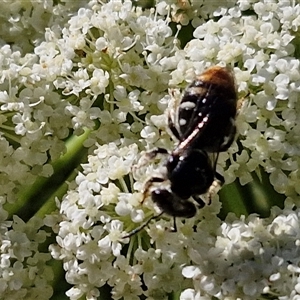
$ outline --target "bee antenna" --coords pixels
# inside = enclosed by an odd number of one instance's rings
[[[123,237],[123,239],[132,237],[134,235],[139,232],[148,225],[151,221],[156,219],[160,217],[164,212],[161,212],[161,213],[155,216],[150,217],[149,219],[133,230],[129,232],[126,236]]]

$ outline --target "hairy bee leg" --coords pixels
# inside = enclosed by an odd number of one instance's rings
[[[167,150],[163,148],[157,148],[155,149],[154,149],[145,153],[144,155],[146,158],[144,162],[140,165],[138,167],[144,166],[145,165],[150,161],[156,157],[156,156],[160,154],[164,155],[168,155],[169,154]]]
[[[179,131],[178,133],[178,129],[175,124],[176,123],[178,123],[178,120],[176,120],[170,116],[172,115],[176,117],[178,109],[179,104],[181,99],[181,97],[177,97],[180,95],[176,95],[176,94],[175,90],[170,90],[169,92],[171,96],[174,100],[173,104],[168,110],[168,127],[174,138],[174,137],[179,141],[181,140],[180,135]]]
[[[244,103],[245,99],[249,97],[250,93],[250,91],[248,91],[246,95],[243,97],[239,99],[238,98],[237,105],[237,111],[236,116],[238,116],[239,115],[241,110],[242,110]]]
[[[125,236],[124,235],[123,239],[128,238],[129,238],[139,232],[147,226],[151,221],[156,219],[160,217],[163,213],[162,211],[161,213],[155,216],[153,216],[146,221],[142,224],[130,232]]]
[[[223,185],[225,181],[223,176],[220,174],[216,172],[215,175],[215,179],[209,188],[207,193],[206,193],[208,201],[208,205],[211,204],[211,200],[214,195],[218,193],[218,192],[221,188]]]
[[[149,151],[144,154],[147,159],[146,163],[150,160],[154,159],[156,156],[160,154],[167,155],[169,154],[167,150],[163,148],[157,148],[155,149],[154,149],[150,151]]]
[[[151,187],[153,184],[154,183],[160,183],[165,181],[165,179],[158,177],[153,177],[147,181],[144,186],[143,195],[143,199],[141,203],[143,203],[145,199],[149,196],[149,192]]]
[[[146,165],[153,159],[158,155],[160,154],[164,155],[168,155],[169,154],[167,150],[163,148],[157,148],[150,151],[144,153],[141,158],[139,163],[133,166],[132,169],[133,172],[138,169]],[[143,162],[142,159],[142,158],[144,158]]]

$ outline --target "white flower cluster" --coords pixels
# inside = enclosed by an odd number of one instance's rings
[[[136,251],[132,252],[136,239],[148,239],[143,231],[132,237],[127,255],[120,250],[128,240],[122,238],[129,229],[128,220],[139,222],[144,216],[138,203],[141,199],[140,191],[132,188],[142,187],[142,179],[132,186],[130,176],[123,182],[121,177],[130,173],[129,167],[133,160],[126,162],[124,148],[110,152],[111,145],[98,148],[94,156],[84,168],[85,176],[78,175],[78,191],[72,192],[63,200],[61,212],[68,218],[60,224],[59,245],[64,249],[53,248],[54,256],[64,259],[70,282],[84,281],[68,292],[71,299],[77,299],[85,293],[91,298],[99,296],[97,288],[106,282],[113,287],[112,294],[115,299],[139,296],[144,293],[148,298],[161,299],[168,293],[186,287],[180,299],[209,299],[213,296],[220,299],[257,299],[258,295],[269,294],[289,298],[297,295],[298,233],[290,227],[296,228],[298,213],[287,210],[264,221],[251,216],[248,221],[229,218],[223,224],[215,215],[220,207],[216,203],[200,211],[197,217],[184,223],[178,222],[178,231],[174,233],[164,231],[171,226],[162,219],[149,225],[148,233],[157,250],[151,248],[145,249],[141,240]],[[141,91],[129,95],[127,90],[130,84],[143,90],[153,89],[150,81],[149,70],[155,67],[159,72],[170,71],[169,86],[175,86],[190,81],[205,68],[216,63],[233,65],[237,80],[238,88],[241,93],[252,92],[251,97],[242,108],[239,118],[240,143],[245,148],[240,154],[238,145],[231,148],[231,165],[225,173],[226,180],[231,183],[237,176],[244,185],[251,180],[250,173],[260,165],[271,174],[271,182],[278,191],[295,196],[298,164],[297,155],[297,143],[291,140],[296,136],[297,100],[299,80],[298,60],[293,57],[295,49],[291,42],[294,38],[298,15],[294,14],[287,16],[286,9],[292,5],[286,1],[277,3],[250,4],[246,7],[244,2],[235,7],[220,9],[208,14],[217,17],[217,21],[200,22],[194,10],[193,23],[197,25],[194,34],[195,39],[189,42],[184,49],[174,52],[164,52],[157,36],[154,43],[152,32],[162,21],[153,15],[145,16],[138,10],[127,9],[129,4],[112,1],[100,7],[98,12],[82,11],[78,18],[97,19],[97,26],[106,33],[94,43],[103,52],[98,59],[99,65],[107,59],[115,58],[119,64],[108,75],[115,89],[112,100],[118,111],[145,111],[150,109],[150,116],[158,113],[158,109],[143,100],[151,101]],[[127,32],[132,32],[132,17],[137,25],[140,17],[145,23],[152,22],[151,33],[145,24],[146,37],[131,38],[125,46],[117,41],[126,42],[126,38],[108,39],[113,31],[114,37],[123,34],[127,25]],[[157,131],[154,118],[146,117],[147,126],[140,133],[150,146],[157,145]],[[143,51],[157,51],[146,57],[146,64],[133,51]],[[102,112],[102,117],[110,127],[114,112]],[[158,13],[167,14],[170,10],[164,1],[158,4]],[[149,166],[142,178],[153,175],[153,168]],[[225,163],[229,154],[222,154],[221,161]],[[104,276],[104,267],[111,276],[111,280]],[[82,186],[87,195],[78,196]],[[179,277],[182,265],[187,265],[183,270],[183,277]],[[191,228],[200,220],[196,232]],[[140,288],[143,282],[147,287],[146,292]],[[133,53],[136,60],[127,61]],[[82,219],[80,227],[73,222]],[[77,229],[65,229],[75,224]],[[243,11],[252,9],[252,15]],[[168,31],[162,31],[164,36],[168,37]],[[202,220],[206,215],[210,216],[207,221]],[[144,203],[145,212],[149,204]],[[95,251],[92,257],[89,251]],[[290,263],[286,257],[292,257]],[[78,212],[81,216],[74,218]],[[122,79],[123,86],[118,82]],[[89,259],[83,260],[82,255]]]
[[[80,135],[86,130],[93,130],[85,144],[92,149],[96,141],[103,143],[111,142],[123,137],[137,141],[141,133],[143,137],[150,137],[149,142],[145,139],[144,145],[159,140],[158,128],[151,123],[144,129],[144,123],[138,116],[143,116],[147,123],[152,115],[161,115],[167,106],[167,101],[164,97],[167,92],[169,74],[156,62],[160,57],[160,52],[164,52],[166,56],[175,51],[172,34],[167,22],[160,19],[156,21],[152,11],[148,19],[139,8],[134,14],[131,2],[113,1],[104,6],[94,4],[93,9],[80,9],[77,17],[71,18],[68,27],[64,28],[62,35],[51,29],[46,29],[45,40],[34,49],[35,53],[22,56],[19,51],[12,51],[7,44],[0,49],[1,68],[0,73],[1,140],[3,145],[1,149],[3,158],[1,188],[8,202],[13,202],[18,189],[33,183],[37,175],[46,177],[52,175],[53,169],[50,163],[57,160],[66,150],[65,141],[71,134]],[[124,27],[125,21],[129,23]]]
[[[148,10],[133,6],[133,1],[110,0],[106,2],[93,0],[79,10],[60,31],[59,27],[78,3],[53,6],[53,19],[47,19],[52,8],[49,1],[15,1],[15,6],[7,5],[8,13],[0,12],[0,16],[11,32],[10,37],[17,47],[24,45],[25,53],[30,49],[31,36],[37,44],[33,54],[22,55],[20,51],[12,50],[4,40],[0,52],[0,142],[1,146],[0,185],[3,202],[14,202],[23,186],[30,186],[38,176],[50,176],[53,171],[51,162],[56,161],[66,149],[65,141],[71,134],[78,135],[89,132],[85,145],[89,150],[89,158],[61,201],[59,216],[45,218],[45,224],[57,230],[57,245],[50,246],[52,256],[63,261],[67,280],[74,287],[67,292],[70,299],[98,299],[101,287],[107,284],[111,287],[113,299],[165,299],[171,293],[182,292],[181,299],[256,299],[263,295],[286,299],[299,299],[299,210],[292,207],[299,195],[299,109],[298,100],[300,91],[299,46],[300,5],[294,1],[219,1],[157,1],[156,7]],[[166,216],[149,223],[145,228],[129,239],[126,234],[158,213],[150,199],[143,199],[142,190],[144,181],[158,172],[152,161],[138,169],[136,166],[141,150],[162,147],[171,150],[174,144],[166,131],[166,111],[173,101],[168,93],[168,87],[182,89],[206,68],[215,64],[231,66],[236,76],[238,92],[243,96],[250,92],[241,109],[238,121],[239,139],[227,153],[220,153],[218,169],[229,184],[238,178],[243,185],[252,180],[251,173],[263,168],[270,176],[270,181],[275,190],[288,196],[287,207],[284,211],[275,210],[266,221],[251,215],[247,220],[229,216],[223,223],[217,216],[221,206],[217,200],[197,213],[195,218],[177,222],[177,232],[168,232],[173,223]],[[36,250],[46,237],[39,221],[26,224],[16,217],[10,225],[4,209],[1,219],[1,256],[0,297],[7,294],[13,299],[32,299],[38,294],[46,299],[52,293],[47,285],[52,276],[45,264],[49,256]],[[193,25],[193,38],[181,49],[177,37],[185,30],[181,25]],[[171,21],[179,24],[174,33],[169,25]],[[48,25],[43,42],[40,33]],[[31,28],[21,27],[21,23],[31,24]],[[5,27],[0,27],[0,37]]]
[[[130,222],[140,222],[144,216],[141,206],[141,193],[136,190],[137,183],[133,184],[131,168],[135,165],[138,151],[136,145],[118,145],[112,143],[96,148],[94,155],[90,155],[88,163],[83,165],[83,171],[76,178],[77,188],[69,193],[62,201],[60,212],[63,218],[59,225],[57,246],[51,245],[52,256],[63,260],[67,279],[75,286],[67,292],[70,299],[80,299],[83,295],[92,300],[100,296],[98,288],[107,283],[112,287],[113,299],[138,299],[143,294],[151,299],[163,299],[170,293],[183,289],[181,299],[210,299],[214,297],[220,299],[257,299],[262,295],[274,295],[283,299],[296,299],[299,293],[300,275],[299,263],[300,209],[294,210],[292,204],[284,210],[274,209],[268,219],[261,219],[255,215],[245,218],[238,219],[233,215],[228,215],[227,219],[223,222],[216,216],[220,208],[217,201],[199,211],[197,216],[182,223],[177,220],[177,232],[169,232],[171,223],[163,219],[151,223],[147,229],[147,235],[144,230],[128,239],[126,235],[131,228]],[[144,205],[143,210],[153,210],[151,202]],[[146,173],[152,174],[151,167],[146,167]],[[146,292],[141,288],[144,283],[147,288]],[[150,248],[150,243],[156,246]]]
[[[51,298],[53,292],[49,283],[53,278],[53,270],[47,263],[51,258],[50,253],[41,253],[39,247],[47,238],[47,232],[40,229],[44,224],[40,218],[33,218],[27,224],[15,215],[12,221],[7,221],[8,216],[6,212],[3,208],[3,202],[1,199],[0,212],[0,233],[1,237],[0,254],[0,289],[1,299],[39,299],[46,300]]]
[[[232,216],[222,223],[216,216],[220,205],[215,201],[212,206],[204,208],[194,219],[178,222],[178,231],[174,233],[166,231],[172,224],[162,219],[149,225],[147,230],[149,241],[144,230],[131,237],[128,248],[124,247],[129,240],[123,236],[130,230],[129,222],[141,222],[154,209],[146,202],[140,206],[142,181],[153,174],[151,163],[132,186],[131,168],[135,154],[128,152],[130,140],[135,144],[155,146],[161,143],[170,149],[171,145],[167,139],[158,141],[159,124],[164,124],[156,117],[166,106],[167,96],[161,97],[163,106],[154,105],[157,98],[147,92],[150,88],[159,93],[168,79],[168,86],[176,86],[192,80],[194,76],[213,64],[231,65],[235,71],[239,93],[244,94],[250,90],[251,96],[242,109],[238,121],[240,137],[238,144],[230,149],[230,166],[224,174],[228,183],[238,177],[243,184],[251,181],[251,172],[261,166],[271,174],[270,179],[276,190],[295,196],[298,164],[297,155],[297,124],[297,99],[300,76],[297,58],[293,57],[296,45],[290,43],[295,37],[299,6],[295,6],[288,17],[285,9],[293,4],[286,1],[277,3],[247,3],[240,1],[239,6],[219,8],[206,14],[215,16],[216,20],[205,21],[199,11],[193,10],[192,22],[195,26],[194,37],[183,50],[169,51],[163,48],[161,38],[165,43],[171,32],[157,28],[169,25],[161,20],[156,13],[145,16],[139,9],[133,10],[128,2],[111,1],[107,4],[88,10],[81,10],[79,16],[72,19],[67,37],[89,34],[89,39],[94,39],[95,49],[93,53],[89,52],[84,42],[81,47],[89,61],[108,71],[109,88],[114,90],[106,98],[110,105],[106,111],[101,112],[102,121],[99,130],[102,136],[107,135],[115,117],[115,111],[131,115],[135,121],[128,126],[130,132],[135,132],[132,128],[139,128],[137,115],[148,112],[140,141],[133,135],[125,135],[125,145],[117,149],[111,144],[99,147],[77,179],[78,188],[67,195],[62,202],[61,212],[67,220],[61,222],[58,237],[59,248],[53,247],[53,255],[64,260],[69,282],[81,282],[67,293],[72,300],[86,294],[89,299],[99,297],[99,288],[106,282],[112,287],[113,298],[136,299],[142,294],[151,299],[162,299],[169,293],[184,289],[180,299],[209,299],[213,297],[221,299],[256,299],[261,295],[275,295],[284,299],[297,296],[298,228],[293,220],[298,217],[298,213],[287,209],[282,212],[277,211],[268,219],[263,221],[256,217],[238,220]],[[175,12],[164,2],[159,2],[157,13],[166,16]],[[66,80],[59,86],[74,94],[79,91]],[[91,35],[91,27],[101,29],[105,34],[98,37]],[[224,165],[229,156],[222,153],[220,161]],[[157,82],[158,74],[162,74],[163,86]],[[147,241],[151,242],[156,248],[151,248]],[[143,29],[138,27],[143,19]],[[142,284],[148,288],[143,292]],[[169,71],[170,77],[162,72]],[[242,144],[244,151],[238,151]],[[196,223],[197,231],[192,231]]]
[[[50,156],[54,160],[58,159],[65,150],[65,144],[63,140],[68,137],[71,120],[67,118],[62,117],[66,104],[61,98],[58,93],[53,91],[53,85],[40,78],[42,76],[33,70],[36,66],[37,56],[33,54],[29,54],[22,57],[19,51],[12,52],[7,44],[0,49],[1,71],[0,87],[1,133],[0,132],[1,148],[1,185],[2,195],[10,202],[15,201],[16,196],[16,192],[24,186],[31,185],[35,180],[37,175],[48,176],[52,174],[53,170],[48,160]]]
[[[83,6],[85,2],[84,0],[70,1],[58,1],[54,4],[55,1],[41,0],[29,0],[25,1],[21,0],[1,0],[0,21],[0,45],[10,44],[24,53],[28,53],[33,50],[33,46],[39,44],[44,38],[44,32],[46,27],[53,26],[58,30],[62,27],[69,17],[69,14],[76,12],[79,7]]]
[[[57,242],[58,246],[52,246],[52,255],[56,258],[63,259],[66,272],[66,277],[71,283],[80,282],[67,293],[71,299],[77,299],[86,294],[88,298],[95,299],[99,296],[98,288],[108,282],[113,288],[113,293],[122,295],[129,284],[132,294],[141,294],[141,280],[138,276],[134,279],[135,267],[130,267],[127,259],[121,255],[122,246],[128,242],[128,238],[124,240],[126,219],[128,227],[133,218],[140,222],[144,216],[140,206],[141,193],[130,193],[128,189],[132,188],[125,181],[132,182],[131,173],[131,168],[136,158],[138,150],[135,144],[119,147],[114,142],[97,148],[94,154],[89,156],[89,162],[83,165],[83,172],[76,177],[77,188],[69,193],[62,201],[60,212],[64,217],[59,226]],[[121,279],[122,283],[115,285]]]
[[[151,142],[159,140],[159,130],[151,123],[143,130],[145,122],[140,119],[138,114],[148,121],[153,114],[160,115],[156,119],[164,119],[160,116],[167,106],[167,101],[164,97],[167,93],[169,73],[157,64],[162,50],[167,55],[175,50],[172,34],[167,21],[157,19],[152,10],[145,16],[139,8],[135,13],[131,1],[113,1],[103,6],[95,1],[90,3],[91,9],[81,8],[78,13],[61,32],[54,17],[45,34],[45,40],[35,47],[34,52],[23,55],[6,44],[0,48],[0,107],[1,115],[0,119],[1,169],[0,177],[1,195],[3,202],[16,203],[19,199],[22,190],[31,186],[39,176],[48,177],[53,174],[52,162],[56,162],[66,150],[65,140],[73,133],[78,135],[96,128],[90,135],[86,143],[91,153],[95,146],[95,140],[104,143],[117,140],[123,137],[137,143],[141,133],[144,137],[151,136]],[[43,24],[39,24],[36,34],[27,35],[30,31],[19,31],[20,40],[15,42],[15,48],[31,44],[30,37],[37,40]],[[15,228],[10,228],[1,235],[1,240],[10,240]],[[70,7],[59,5],[55,9],[59,11],[61,16],[67,16]],[[139,207],[135,217],[131,211],[132,219],[140,222],[143,218],[143,212]],[[7,241],[6,248],[1,249],[1,255],[6,258],[8,253],[13,253]],[[22,4],[15,1],[15,12],[18,17],[18,9],[23,13]],[[23,281],[19,281],[19,289],[26,285],[27,278],[23,275]],[[30,13],[22,21],[32,25]],[[32,2],[35,10],[41,8],[39,1]],[[119,162],[115,160],[113,169],[117,175]],[[46,21],[38,14],[32,12],[36,19]],[[40,227],[35,227],[35,223],[30,223],[36,232],[40,232]],[[106,197],[110,200],[111,191],[108,186]],[[125,211],[120,202],[117,209],[121,212]],[[3,296],[9,285],[3,285]],[[115,253],[118,253],[120,247],[117,243]],[[100,173],[99,178],[105,178],[104,174]],[[24,46],[24,53],[30,48]],[[5,280],[15,280],[12,276]],[[13,10],[10,4],[6,9]],[[29,12],[31,3],[27,2]],[[106,190],[101,185],[102,193]],[[148,143],[145,138],[143,145]],[[52,226],[53,222],[46,221]]]
[[[229,216],[221,226],[219,232],[210,233],[205,237],[201,230],[203,223],[187,242],[187,249],[191,263],[183,268],[182,274],[187,278],[192,278],[194,287],[186,289],[181,295],[181,299],[200,299],[206,295],[214,296],[218,299],[265,299],[271,296],[277,299],[299,299],[300,288],[300,270],[299,266],[300,260],[299,238],[300,234],[300,210],[287,209],[283,210],[273,209],[270,217],[266,219],[261,219],[253,215],[246,219],[236,220],[235,216]]]
[[[178,221],[180,236],[180,243],[173,237],[179,233],[170,233],[164,229],[171,227],[170,222],[162,219],[150,225],[150,230],[149,234],[155,242],[157,250],[151,247],[147,250],[143,250],[143,243],[150,238],[142,231],[130,238],[126,237],[134,224],[152,216],[155,209],[151,201],[147,201],[141,207],[142,195],[139,188],[142,182],[133,182],[132,169],[136,163],[139,148],[134,144],[117,146],[114,142],[98,147],[87,163],[83,165],[83,172],[79,174],[76,179],[77,188],[69,192],[61,202],[60,213],[63,217],[57,235],[57,245],[51,245],[51,253],[53,257],[63,260],[67,279],[75,286],[67,292],[70,299],[78,299],[84,295],[88,298],[95,299],[99,296],[98,288],[107,283],[112,287],[112,294],[114,299],[133,299],[145,293],[142,288],[143,283],[147,285],[147,295],[160,300],[169,292],[174,291],[186,281],[181,275],[181,265],[186,263],[189,259],[186,250],[187,240],[192,233],[192,226],[197,219],[188,222],[184,225]],[[214,216],[219,210],[219,202],[201,211],[198,222],[206,212]],[[151,167],[145,167],[148,176],[153,171]],[[209,226],[219,221],[215,216],[215,220],[210,219]],[[141,176],[137,170],[136,178],[145,178],[145,174]],[[137,238],[142,240],[136,245]],[[152,282],[153,276],[159,277]],[[126,254],[124,248],[128,248]],[[133,259],[134,263],[129,263]]]

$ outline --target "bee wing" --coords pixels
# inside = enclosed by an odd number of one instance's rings
[[[192,84],[187,90],[183,97],[178,109],[178,123],[180,135],[180,141],[183,142],[187,140],[192,144],[194,140],[201,139],[201,134],[206,134],[207,132],[206,128],[212,122],[210,121],[215,114],[215,107],[220,100],[216,97],[211,96],[210,89],[211,86],[205,88],[195,87],[194,88]]]
[[[189,144],[196,148],[205,150],[209,152],[217,152],[227,150],[234,138],[235,134],[236,98],[228,96],[223,90],[210,84],[199,86],[197,82],[191,84],[184,95],[178,109],[178,122],[180,137],[180,142],[184,148]]]

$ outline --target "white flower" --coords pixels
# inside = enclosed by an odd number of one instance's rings
[[[102,239],[98,242],[98,245],[101,249],[102,252],[104,248],[110,248],[114,256],[119,256],[122,248],[120,241],[122,241],[123,235],[123,224],[117,220],[113,220],[111,223],[104,226],[104,229],[108,231],[108,235],[107,235]]]
[[[74,286],[66,294],[72,299],[98,299],[102,285],[110,285],[113,299],[162,299],[181,292],[180,299],[257,299],[263,297],[275,297],[279,299],[297,299],[299,292],[299,209],[295,206],[299,201],[299,101],[300,84],[298,32],[300,21],[300,5],[295,1],[201,1],[157,1],[156,7],[151,9],[136,7],[128,0],[95,1],[32,1],[25,4],[17,0],[12,3],[6,1],[0,13],[1,24],[0,71],[0,153],[0,224],[0,293],[5,298],[51,298],[52,272],[47,266],[50,255],[40,251],[48,234],[40,228],[45,224],[52,227],[57,244],[50,247],[52,257],[63,261],[67,281]],[[167,132],[167,115],[170,108],[175,108],[185,86],[206,68],[215,64],[232,67],[239,96],[249,95],[239,109],[237,123],[239,136],[227,153],[220,153],[216,170],[224,176],[226,184],[238,180],[243,186],[262,174],[264,184],[270,183],[273,191],[264,194],[260,202],[271,199],[276,191],[287,197],[285,210],[273,209],[271,216],[265,220],[251,214],[247,219],[228,215],[224,221],[217,217],[221,205],[216,195],[211,205],[199,210],[195,217],[187,220],[176,219],[177,232],[169,232],[174,220],[166,215],[153,219],[160,211],[143,191],[145,181],[166,171],[164,165],[165,157],[150,160],[140,157],[140,151],[161,147],[171,152],[176,143]],[[61,162],[74,154],[82,164],[74,181],[73,173],[68,179],[68,190],[59,204],[59,212],[45,218],[44,223],[38,217],[26,222],[16,216],[7,222],[9,213],[4,209],[25,200],[37,202],[29,191],[31,186],[48,194],[48,187],[38,185],[59,168]],[[129,231],[143,228],[130,238],[125,238]],[[185,36],[186,28],[193,38]],[[178,25],[174,33],[173,24]],[[44,205],[38,213],[44,212]]]
[[[93,93],[93,94],[97,95],[102,94],[105,92],[105,88],[108,86],[109,82],[109,73],[98,69],[93,71],[93,76],[90,80],[91,84],[91,89]]]

